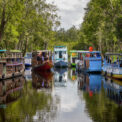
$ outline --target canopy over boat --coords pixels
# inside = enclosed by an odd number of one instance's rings
[[[80,50],[76,52],[81,53],[102,53],[99,51],[91,51],[93,52],[87,51],[80,51]]]
[[[53,48],[65,48],[67,46],[56,46]]]
[[[16,53],[20,53],[22,51],[18,50],[10,50],[10,52]]]
[[[0,52],[6,52],[8,50],[2,49],[4,50],[0,50]]]
[[[114,53],[108,52],[104,54],[106,55],[110,56],[108,55],[113,55],[122,56],[122,53]]]

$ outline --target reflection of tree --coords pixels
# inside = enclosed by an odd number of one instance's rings
[[[11,122],[17,122],[15,121],[21,122],[26,121],[30,122],[33,121],[35,115],[38,122],[39,119],[42,122],[48,122],[49,120],[50,119],[55,117],[56,116],[57,104],[55,100],[53,99],[52,98],[51,93],[45,94],[47,93],[42,92],[38,92],[34,89],[32,87],[32,83],[30,82],[28,82],[25,87],[23,92],[23,96],[17,101],[13,103],[6,107],[8,108],[4,109],[5,120]],[[2,114],[1,116],[3,116]]]
[[[98,94],[94,94],[92,97],[88,95],[90,94],[86,92],[83,93],[83,96],[86,102],[86,108],[90,116],[93,120],[95,122],[120,122],[122,119],[121,114],[122,116],[122,107],[118,107],[118,105],[111,101],[106,97],[105,96],[105,92],[103,88],[102,88],[101,92]]]

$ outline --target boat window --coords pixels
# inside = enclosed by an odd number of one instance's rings
[[[32,55],[31,54],[27,54],[27,57],[32,57]]]
[[[120,67],[122,67],[122,60],[120,60]]]
[[[84,57],[90,57],[90,53],[86,53],[86,56]]]
[[[72,62],[75,63],[75,58],[74,59],[73,57]]]
[[[57,54],[56,50],[55,53],[56,54]]]
[[[59,58],[62,58],[62,51],[59,51]]]
[[[90,56],[91,57],[95,57],[95,55],[91,53]]]

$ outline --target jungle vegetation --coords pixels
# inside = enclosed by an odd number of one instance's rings
[[[80,24],[78,29],[74,26],[66,30],[64,28],[60,28],[60,18],[57,13],[58,8],[55,5],[47,3],[46,0],[0,0],[0,48],[3,49],[17,49],[22,50],[23,53],[29,51],[45,49],[52,49],[56,45],[64,45],[68,46],[69,49],[77,49],[88,50],[89,46],[93,46],[94,50],[99,50],[103,52],[104,53],[107,51],[117,52],[118,51],[122,51],[122,0],[92,0],[90,1],[85,9],[85,14],[83,23]]]

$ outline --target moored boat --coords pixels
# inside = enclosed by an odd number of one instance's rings
[[[101,52],[99,51],[78,51],[78,62],[76,66],[76,68],[78,71],[89,72],[101,72],[102,70],[102,63]]]
[[[106,52],[105,57],[103,65],[103,68],[102,68],[105,75],[109,76],[113,78],[122,79],[122,53],[107,53]]]
[[[67,47],[65,46],[55,46],[54,49],[54,66],[57,67],[68,67],[68,58]]]
[[[41,51],[36,51],[32,53],[32,68],[33,70],[44,71],[51,70],[52,66],[53,68],[52,56],[52,52],[48,50],[39,50]]]
[[[31,52],[27,52],[24,58],[25,60],[25,66],[31,66],[32,64],[31,65],[32,59],[32,53]]]
[[[78,50],[71,50],[70,53],[70,59],[71,67],[76,67],[77,62],[78,58]]]
[[[0,50],[0,80],[14,77],[21,75],[24,73],[24,67],[25,69],[24,64],[24,59],[22,55],[21,51],[17,50],[9,50],[11,51],[4,50]]]

